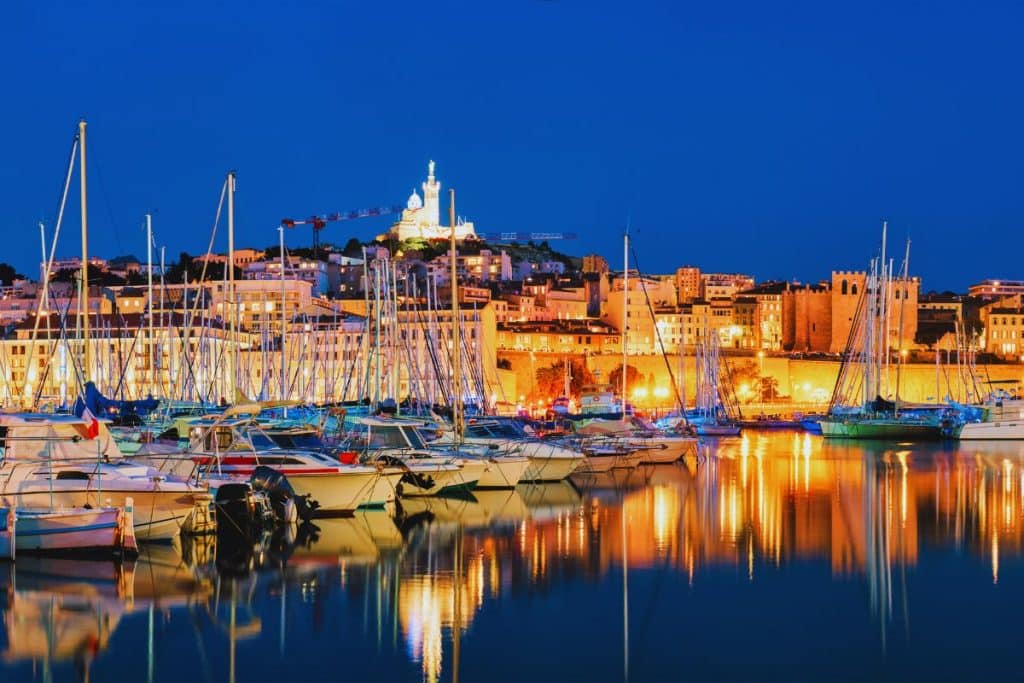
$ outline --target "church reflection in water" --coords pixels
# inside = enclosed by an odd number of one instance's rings
[[[505,491],[482,491],[464,499],[404,500],[397,510],[364,512],[353,518],[329,520],[230,550],[212,540],[179,547],[144,548],[143,558],[132,564],[23,559],[6,568],[3,666],[31,660],[35,672],[65,661],[84,673],[104,653],[120,623],[131,617],[141,617],[139,653],[147,653],[132,677],[152,680],[160,648],[152,642],[154,620],[172,623],[175,610],[187,611],[192,622],[212,625],[202,636],[208,652],[222,653],[206,664],[218,679],[235,680],[237,652],[272,638],[283,657],[304,643],[291,633],[319,633],[329,628],[332,612],[346,615],[348,630],[378,652],[390,652],[421,668],[424,681],[457,680],[462,653],[470,644],[474,627],[497,602],[548,597],[572,584],[603,586],[604,599],[628,604],[629,579],[646,571],[670,572],[699,590],[703,574],[727,567],[747,583],[798,562],[825,563],[833,577],[861,582],[885,644],[885,630],[906,617],[908,570],[916,566],[923,550],[936,549],[971,554],[991,567],[991,582],[999,582],[1000,557],[1020,555],[1024,444],[934,445],[826,441],[803,433],[749,435],[705,444],[684,463]],[[628,609],[623,609],[623,650],[628,650]]]

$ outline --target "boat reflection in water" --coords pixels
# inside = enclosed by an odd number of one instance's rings
[[[211,592],[211,582],[200,577],[183,563],[178,546],[142,546],[138,560],[123,563],[37,557],[24,557],[5,568],[6,601],[2,609],[6,643],[2,656],[5,663],[17,666],[29,664],[33,671],[40,671],[44,680],[52,680],[54,665],[71,664],[81,678],[87,679],[93,660],[103,654],[123,620],[134,614],[148,615],[149,629],[149,665],[146,671],[124,672],[132,678],[152,680],[152,634],[154,614],[190,607],[205,600]]]
[[[1020,583],[1022,544],[1024,443],[911,444],[828,441],[807,434],[755,433],[736,439],[706,442],[682,464],[641,467],[627,477],[592,477],[449,498],[402,499],[393,510],[371,510],[232,544],[223,538],[182,548],[145,546],[135,565],[26,558],[9,567],[3,675],[21,679],[64,667],[109,678],[184,678],[243,680],[325,678],[342,671],[355,680],[557,679],[674,678],[687,667],[695,678],[785,678],[794,672],[793,657],[811,648],[830,657],[801,656],[802,678],[870,678],[913,661],[923,676],[990,678],[1015,669],[1011,657],[991,653],[981,662],[958,656],[958,649],[992,643],[988,653],[1011,652],[1014,592],[992,598]],[[749,628],[763,643],[756,657],[735,658],[731,649]],[[784,629],[770,628],[783,611],[800,636],[798,648]],[[838,636],[854,644],[838,654],[830,646]],[[529,652],[529,656],[495,658],[495,652]],[[909,619],[916,604],[929,618]],[[189,647],[203,656],[178,656]],[[982,600],[987,611],[971,611]]]

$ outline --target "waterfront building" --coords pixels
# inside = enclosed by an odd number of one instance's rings
[[[305,281],[311,285],[311,293],[315,296],[324,295],[336,290],[339,280],[338,274],[339,270],[338,266],[333,263],[293,256],[288,256],[285,271],[285,279]],[[243,279],[250,280],[281,282],[281,263],[279,258],[250,263],[246,266],[243,273]]]
[[[236,268],[243,269],[247,266],[253,263],[264,260],[265,254],[263,250],[248,248],[240,248],[234,250],[234,264]],[[210,253],[193,257],[193,262],[201,264],[205,262],[220,264],[226,264],[228,260],[228,254]]]
[[[987,279],[971,286],[967,289],[970,297],[978,297],[988,301],[1004,298],[1010,296],[1024,294],[1024,280]]]
[[[444,391],[450,391],[453,315],[447,306],[428,311],[418,306],[383,307],[379,315],[372,303],[367,317],[319,308],[314,298],[312,308],[293,315],[289,306],[284,355],[280,343],[280,305],[270,312],[252,310],[247,292],[239,296],[240,325],[234,331],[223,317],[223,292],[210,292],[210,310],[167,312],[150,331],[148,317],[140,313],[90,315],[92,366],[82,372],[83,345],[72,315],[64,322],[58,314],[43,315],[37,325],[33,315],[19,324],[11,337],[0,341],[0,403],[25,407],[44,402],[66,404],[75,399],[82,376],[95,381],[99,389],[111,397],[133,399],[154,395],[178,400],[235,401],[232,386],[249,398],[288,398],[320,403],[345,400],[417,397],[434,402],[446,402]],[[496,358],[496,323],[490,306],[465,302],[460,308],[459,320],[464,346],[467,397],[477,401],[506,400]],[[281,389],[282,363],[289,378],[283,395]],[[298,294],[308,290],[308,283],[292,281]],[[235,368],[235,382],[230,381],[230,368]]]
[[[1009,360],[1024,359],[1024,296],[1017,295],[1002,299],[982,308],[982,320],[985,331],[983,346],[985,351]]]
[[[496,341],[498,350],[581,355],[610,354],[621,353],[621,338],[617,329],[600,321],[594,320],[553,320],[549,321],[515,322],[505,323],[497,326]]]
[[[700,273],[701,286],[699,297],[706,300],[721,298],[731,299],[739,292],[753,288],[755,284],[754,278],[748,275],[740,274],[716,273]]]
[[[784,305],[784,295],[791,290],[789,283],[775,281],[761,284],[743,291],[742,298],[753,299],[755,303],[753,326],[753,343],[748,348],[770,351],[780,351],[783,347],[784,331],[783,311]]]
[[[758,299],[752,296],[740,295],[733,300],[732,325],[729,331],[729,338],[724,345],[725,348],[731,348],[749,350],[760,348],[760,328],[758,322],[760,316]]]
[[[865,271],[833,271],[831,286],[831,334],[830,353],[842,353],[845,349],[865,287],[866,275]],[[891,350],[913,348],[917,328],[918,298],[920,286],[920,277],[911,277],[905,281],[901,280],[893,280],[887,299],[887,307],[890,313],[889,318],[888,343]]]
[[[52,263],[49,274],[49,279],[52,279],[57,274],[63,271],[72,271],[78,273],[81,269],[81,257],[74,256],[66,258],[55,258]],[[105,272],[108,267],[106,259],[90,256],[89,261],[90,267]],[[40,281],[46,280],[46,262],[40,262]]]
[[[548,320],[581,320],[587,318],[587,301],[585,289],[580,282],[579,286],[561,286],[553,287],[544,293],[541,304],[544,310],[544,317]]]
[[[675,304],[676,296],[673,280],[641,275],[630,270],[628,281],[628,294],[623,296],[626,281],[621,272],[613,277],[606,301],[602,302],[601,320],[621,332],[624,318],[628,324],[627,352],[631,354],[647,354],[657,352],[655,327],[656,321],[651,318],[650,307],[671,306]]]
[[[699,268],[694,266],[684,266],[677,269],[675,276],[677,293],[677,302],[680,304],[691,303],[692,301],[701,297],[701,273]]]
[[[783,293],[782,308],[783,315],[782,326],[782,343],[785,350],[797,352],[827,353],[831,351],[832,331],[832,297],[831,282],[824,282],[793,287]]]
[[[468,254],[456,253],[456,272],[460,280],[467,279],[479,282],[503,282],[513,280],[513,269],[511,260],[508,254],[503,250],[496,254],[491,249],[481,249],[478,253]],[[443,254],[429,261],[426,265],[428,275],[433,282],[439,286],[449,283],[451,275],[451,258],[449,254]]]
[[[598,254],[588,254],[583,257],[582,264],[582,273],[595,273],[603,275],[609,272],[609,266],[607,260],[602,256]]]

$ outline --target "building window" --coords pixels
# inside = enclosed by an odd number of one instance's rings
[[[846,280],[842,280],[841,285],[841,294],[843,295],[847,295],[848,293],[848,281]]]

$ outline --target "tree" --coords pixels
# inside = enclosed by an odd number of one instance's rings
[[[536,381],[535,398],[552,398],[564,395],[565,363],[560,361],[537,369],[535,375]],[[570,383],[570,393],[572,397],[579,398],[582,386],[593,383],[594,379],[593,374],[581,362],[574,360],[569,363],[571,376]]]
[[[347,257],[354,258],[362,258],[362,243],[356,238],[352,236],[346,243],[342,251],[342,254]]]
[[[760,378],[759,385],[761,401],[770,401],[780,397],[778,389],[778,381],[775,377],[765,376]]]
[[[186,252],[180,252],[178,263],[170,265],[165,273],[165,281],[169,283],[178,283],[182,282],[184,273],[190,272],[193,263],[193,258]]]
[[[642,375],[636,367],[631,365],[627,365],[627,370],[626,374],[628,386],[635,386],[642,381]],[[622,366],[620,365],[609,373],[608,381],[616,390],[622,387]]]
[[[0,283],[7,285],[11,285],[17,279],[22,279],[25,277],[18,273],[14,267],[6,263],[0,263]]]

